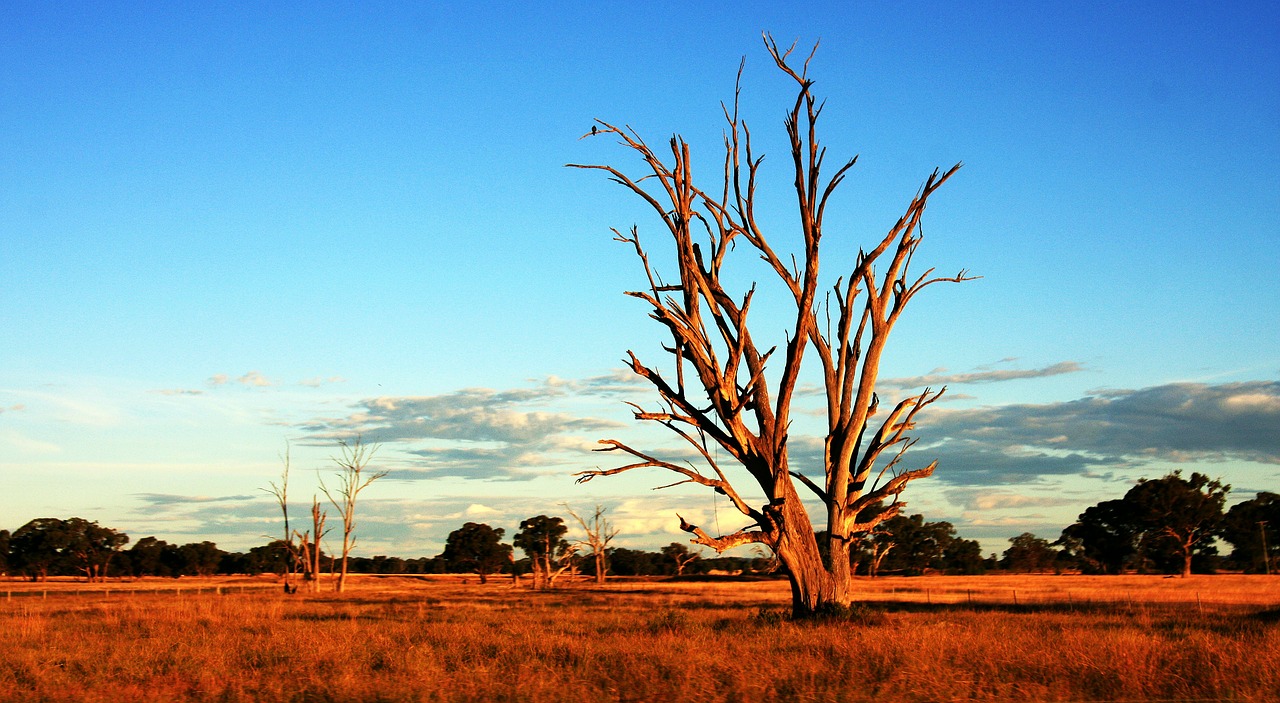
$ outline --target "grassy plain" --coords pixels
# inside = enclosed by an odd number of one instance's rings
[[[867,603],[862,619],[800,624],[785,619],[786,582],[613,582],[602,588],[579,585],[547,593],[511,588],[510,582],[462,583],[459,578],[357,577],[349,593],[284,596],[271,581],[153,581],[100,585],[0,583],[0,701],[1219,701],[1280,701],[1280,579],[1239,575],[1166,579],[1155,577],[1032,576],[883,579],[862,582]]]

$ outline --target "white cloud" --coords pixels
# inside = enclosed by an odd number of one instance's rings
[[[983,511],[1017,509],[1032,507],[1053,507],[1076,504],[1078,500],[1061,497],[1037,496],[1017,494],[985,488],[976,488],[972,489],[951,489],[944,492],[944,496],[950,501],[961,506],[967,510],[978,510]]]
[[[940,368],[922,376],[881,379],[880,386],[906,389],[930,386],[935,387],[947,385],[991,383],[1034,378],[1041,378],[1085,371],[1084,367],[1076,361],[1065,361],[1038,369],[1024,369],[984,370],[966,373],[947,374],[945,369]]]
[[[341,376],[319,377],[319,376],[299,381],[298,385],[306,387],[317,388],[327,384],[343,383],[347,380]]]
[[[257,371],[250,371],[235,380],[240,384],[256,388],[269,387],[277,384],[275,382],[267,378]]]
[[[32,438],[12,430],[2,430],[0,434],[0,446],[6,446],[12,451],[19,454],[47,456],[62,453],[62,448],[56,444]]]

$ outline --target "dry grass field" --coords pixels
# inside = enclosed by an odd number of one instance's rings
[[[1225,575],[1195,578],[1036,576],[885,579],[863,582],[868,604],[861,619],[800,624],[785,619],[786,582],[614,582],[602,588],[579,585],[547,593],[516,589],[500,579],[483,586],[456,578],[357,577],[349,593],[284,596],[271,580],[149,581],[101,585],[0,582],[0,701],[1280,701],[1280,579]]]

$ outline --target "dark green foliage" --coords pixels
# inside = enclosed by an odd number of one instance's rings
[[[27,576],[33,581],[46,579],[48,576],[60,573],[69,567],[69,559],[66,552],[72,541],[72,536],[64,520],[53,518],[37,518],[27,523],[14,532],[10,539],[10,555],[14,570]]]
[[[1217,549],[1212,544],[1223,527],[1223,507],[1231,487],[1194,472],[1189,479],[1184,479],[1179,470],[1158,479],[1142,479],[1119,500],[1105,501],[1086,510],[1074,524],[1065,529],[1059,542],[1077,559],[1083,572],[1119,574],[1129,566],[1142,572],[1152,567],[1166,573],[1188,574],[1200,564],[1210,569]]]
[[[980,543],[975,540],[968,540],[956,537],[944,548],[943,561],[944,571],[949,574],[964,575],[979,575],[986,572],[986,563],[983,557]]]
[[[500,543],[505,531],[500,528],[496,529],[484,523],[468,522],[448,535],[444,551],[441,556],[450,571],[455,573],[472,572],[479,575],[481,583],[485,583],[489,574],[498,572],[509,562],[512,551],[512,546]]]
[[[959,538],[953,525],[947,521],[926,522],[921,514],[907,516],[899,515],[883,522],[870,538],[876,549],[887,552],[879,565],[878,573],[891,572],[906,575],[920,575],[928,571],[940,571],[952,573],[967,573],[978,572],[982,569],[980,547],[977,543]]]
[[[9,540],[10,565],[33,580],[42,580],[51,575],[80,573],[89,579],[106,578],[111,562],[129,540],[127,535],[74,516],[69,519],[41,518],[30,521],[15,532]]]
[[[1001,560],[1001,566],[1007,570],[1021,572],[1036,573],[1053,569],[1057,564],[1058,553],[1054,550],[1048,541],[1037,537],[1031,533],[1023,533],[1009,540],[1011,546],[1005,551]]]
[[[702,555],[690,551],[686,544],[679,542],[673,542],[661,548],[662,561],[665,573],[673,575],[683,575],[690,564],[700,559]]]
[[[216,544],[210,541],[182,545],[178,550],[181,563],[181,571],[184,575],[209,576],[218,572],[218,568],[225,553],[217,548]]]
[[[1275,554],[1280,540],[1280,495],[1269,492],[1260,492],[1255,498],[1235,505],[1227,513],[1223,524],[1222,537],[1234,547],[1231,558],[1238,567],[1250,573],[1277,573]]]
[[[1111,500],[1102,502],[1089,508],[1077,518],[1077,522],[1064,529],[1060,542],[1077,558],[1082,571],[1089,573],[1120,574],[1137,552],[1140,528],[1130,506],[1122,500]]]
[[[520,531],[513,540],[513,545],[522,549],[530,559],[557,559],[567,551],[570,545],[564,537],[568,532],[562,518],[539,515],[522,521],[519,526]]]
[[[623,548],[608,548],[610,568],[614,575],[623,576],[657,575],[662,573],[662,555],[657,553]]]

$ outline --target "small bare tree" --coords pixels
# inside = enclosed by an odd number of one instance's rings
[[[299,550],[305,580],[310,582],[310,592],[320,592],[322,540],[329,530],[325,526],[327,519],[327,512],[323,511],[317,498],[313,495],[313,504],[311,509],[312,521],[312,529],[301,533],[295,531],[295,535],[299,540]]]
[[[283,543],[287,551],[285,562],[284,584],[283,588],[285,593],[294,593],[297,587],[291,583],[297,557],[294,546],[294,533],[290,528],[288,505],[288,485],[290,469],[290,446],[286,441],[286,451],[281,457],[283,465],[280,483],[269,482],[269,489],[262,489],[273,496],[282,511],[284,522],[284,538]]]
[[[661,553],[672,561],[676,569],[675,576],[682,576],[686,567],[696,561],[700,560],[702,556],[700,549],[696,551],[691,551],[683,544],[678,542],[674,542],[661,549]]]
[[[565,508],[580,525],[587,534],[586,544],[591,550],[591,556],[593,561],[596,584],[605,584],[608,567],[608,560],[607,549],[608,545],[618,533],[618,529],[613,528],[604,516],[606,509],[597,504],[593,514],[589,520],[582,518],[565,503]]]
[[[762,158],[753,149],[751,132],[739,115],[740,67],[733,105],[727,106],[722,179],[706,190],[695,184],[690,146],[679,136],[671,137],[667,162],[635,130],[598,120],[586,136],[610,135],[646,165],[636,178],[613,166],[568,164],[572,167],[602,170],[649,205],[674,243],[676,276],[669,284],[654,270],[636,227],[615,237],[635,251],[647,280],[647,289],[627,293],[645,302],[669,334],[673,373],[665,375],[628,351],[630,370],[653,384],[660,401],[656,409],[635,408],[635,419],[662,424],[696,451],[707,469],[667,460],[614,439],[601,440],[603,451],[629,455],[621,467],[580,472],[580,481],[650,466],[681,475],[676,484],[691,483],[711,488],[751,521],[747,528],[717,536],[681,518],[681,528],[694,535],[692,541],[720,552],[740,545],[767,544],[788,569],[795,617],[849,605],[852,599],[850,557],[851,540],[900,512],[897,497],[910,481],[933,474],[937,461],[909,471],[900,467],[919,413],[943,394],[929,389],[899,400],[876,427],[871,421],[880,411],[876,383],[888,336],[915,295],[935,283],[970,280],[964,271],[947,278],[912,269],[922,239],[921,222],[929,198],[960,168],[933,171],[886,234],[857,256],[847,274],[830,283],[819,282],[819,264],[827,203],[856,161],[856,157],[839,166],[825,182],[821,174],[826,153],[815,136],[823,105],[816,99],[808,69],[813,52],[799,69],[789,59],[794,48],[782,49],[766,34],[764,43],[775,65],[798,89],[785,119],[799,220],[799,236],[792,254],[774,248],[757,219],[757,185]],[[791,328],[780,345],[762,344],[748,323],[756,286],[735,292],[724,266],[730,254],[744,245],[763,260],[791,301]],[[809,348],[818,356],[827,418],[820,466],[792,466],[789,450],[793,402]],[[824,513],[829,548],[825,559],[797,486],[812,492]],[[765,495],[762,506],[750,503],[720,460],[723,451]],[[882,500],[890,506],[866,521],[857,520],[862,509]]]
[[[342,545],[339,570],[335,590],[339,592],[345,592],[349,553],[354,544],[355,508],[359,493],[370,484],[387,475],[388,471],[365,472],[378,447],[364,444],[360,436],[350,443],[345,440],[339,441],[340,455],[331,458],[339,467],[337,488],[333,492],[320,480],[321,490],[340,513],[342,521]],[[317,547],[317,565],[319,560]]]

